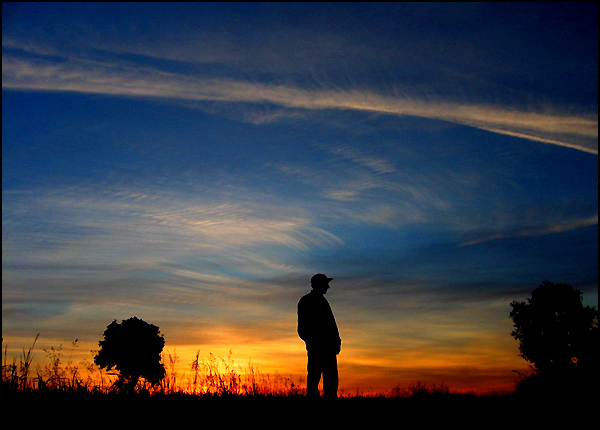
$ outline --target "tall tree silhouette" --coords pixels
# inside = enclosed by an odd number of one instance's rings
[[[544,281],[539,287],[532,291],[531,296],[526,302],[512,302],[510,315],[513,321],[515,329],[511,334],[520,344],[520,355],[526,360],[534,365],[540,377],[556,380],[569,378],[575,380],[584,375],[589,376],[597,373],[598,345],[598,311],[592,307],[582,305],[582,292],[567,284]]]
[[[104,340],[99,342],[100,350],[93,360],[100,368],[110,369],[115,368],[121,373],[117,384],[126,391],[134,389],[140,377],[151,383],[157,383],[164,378],[165,370],[161,362],[161,353],[165,345],[165,341],[157,326],[150,324],[136,317],[132,317],[119,324],[114,320],[107,328],[104,333]]]

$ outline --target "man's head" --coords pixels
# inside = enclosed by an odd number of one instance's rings
[[[314,291],[318,292],[322,294],[326,294],[326,293],[329,288],[329,282],[334,278],[329,278],[323,274],[315,274],[311,279],[311,285]]]

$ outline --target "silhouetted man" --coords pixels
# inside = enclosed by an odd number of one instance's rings
[[[318,385],[322,374],[324,396],[328,398],[337,398],[338,382],[337,355],[341,350],[341,340],[333,313],[329,304],[324,296],[329,288],[329,282],[334,278],[329,278],[322,274],[316,274],[311,279],[312,291],[300,299],[298,306],[298,333],[301,339],[305,341],[308,359],[307,372],[307,397],[319,397]]]

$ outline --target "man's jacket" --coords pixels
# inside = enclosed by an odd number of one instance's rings
[[[323,295],[313,290],[308,294],[301,298],[298,304],[298,333],[301,339],[305,341],[307,351],[312,352],[329,352],[337,354],[340,352],[341,344],[341,340],[333,313],[329,304]]]

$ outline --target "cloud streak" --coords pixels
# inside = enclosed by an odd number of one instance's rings
[[[273,255],[270,250],[277,249],[301,252],[316,248],[339,245],[343,241],[330,232],[320,227],[307,215],[289,215],[287,210],[265,203],[223,202],[174,197],[158,193],[142,193],[111,189],[97,190],[75,187],[70,189],[3,193],[6,204],[3,209],[3,263],[25,259],[28,263],[45,264],[98,265],[120,263],[131,265],[153,265],[176,260],[181,257],[228,261],[219,265],[243,271],[247,269],[255,273],[260,268],[265,273],[291,270],[291,266]]]
[[[440,99],[409,96],[397,89],[385,94],[371,90],[359,88],[332,88],[327,86],[304,88],[295,85],[269,84],[258,81],[216,77],[206,77],[161,70],[144,65],[95,60],[71,56],[62,58],[58,61],[54,57],[17,55],[8,49],[3,55],[3,88],[38,91],[59,91],[179,100],[237,103],[272,104],[286,108],[313,110],[333,109],[344,110],[353,110],[403,116],[411,116],[445,121],[524,139],[576,149],[592,154],[598,155],[598,129],[597,114],[578,115],[554,110],[539,111],[471,102],[457,102]]]
[[[514,232],[505,232],[487,236],[466,242],[461,244],[462,247],[475,245],[497,240],[521,237],[533,237],[566,232],[576,229],[590,227],[598,224],[598,215],[587,218],[574,220],[572,221],[554,224],[549,226],[539,228],[525,229]]]

